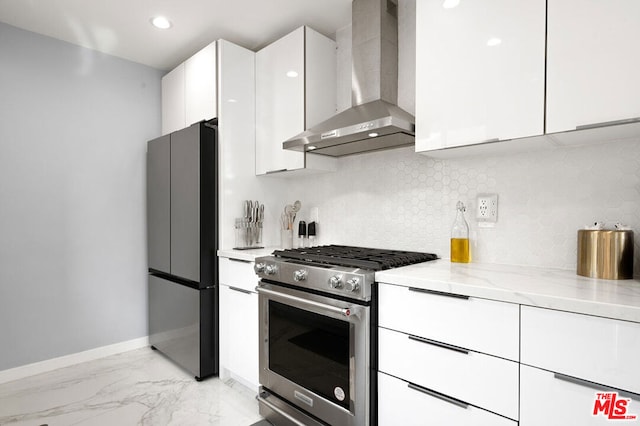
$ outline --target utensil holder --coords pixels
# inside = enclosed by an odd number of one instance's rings
[[[577,274],[585,277],[616,280],[633,278],[633,260],[634,252],[633,231],[627,230],[579,230],[577,245]]]
[[[283,249],[291,249],[293,245],[293,230],[291,229],[282,229],[281,232],[281,245]]]

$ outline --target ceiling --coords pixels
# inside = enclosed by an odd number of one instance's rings
[[[257,50],[302,25],[307,25],[320,32],[333,38],[337,29],[347,26],[351,20],[351,0],[0,0],[0,21],[24,29],[140,63],[162,70],[170,70],[210,42],[221,38],[253,50]],[[150,24],[150,19],[157,15],[167,16],[174,25],[166,31],[157,29]]]

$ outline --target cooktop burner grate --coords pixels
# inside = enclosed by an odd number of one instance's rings
[[[354,267],[377,271],[419,263],[434,260],[438,258],[436,254],[405,251],[334,245],[305,248],[278,250],[273,252],[274,256],[285,259],[293,259],[306,262],[326,264],[335,266]]]

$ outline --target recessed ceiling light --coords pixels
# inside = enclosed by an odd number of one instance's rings
[[[233,98],[230,98],[226,101],[229,103],[237,103],[237,100]]]
[[[298,76],[298,73],[296,71],[292,70],[290,72],[289,70],[286,74],[287,77],[294,78]]]
[[[459,5],[460,1],[461,0],[444,0],[442,7],[447,9],[454,8]]]
[[[314,150],[318,147],[311,145],[307,147],[307,150],[310,151]]]
[[[167,29],[171,27],[172,25],[171,23],[166,17],[162,16],[157,16],[153,18],[152,17],[151,22],[153,26],[159,29]]]
[[[368,136],[371,137],[375,137],[379,136],[379,134],[375,132],[371,132],[373,133],[369,133]]]
[[[499,45],[502,41],[501,39],[496,37],[491,37],[487,42],[487,46],[491,47]]]

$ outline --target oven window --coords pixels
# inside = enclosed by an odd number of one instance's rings
[[[349,343],[350,323],[296,308],[274,301],[269,301],[269,369],[274,372],[304,387],[349,410],[350,389],[349,384]]]

